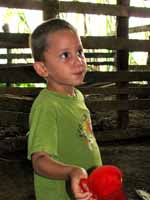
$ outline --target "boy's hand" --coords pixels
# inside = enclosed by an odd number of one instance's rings
[[[80,184],[80,180],[83,178],[87,178],[88,176],[87,171],[82,168],[74,167],[71,172],[70,175],[71,181],[71,185],[72,191],[76,200],[95,200],[92,198],[92,194],[89,191],[88,187],[87,186],[84,187],[87,187],[86,190],[88,192],[85,192],[81,189]]]

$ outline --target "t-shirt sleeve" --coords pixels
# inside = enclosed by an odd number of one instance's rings
[[[31,159],[31,155],[35,152],[46,152],[52,156],[57,157],[57,128],[56,111],[54,107],[52,106],[42,105],[38,105],[38,106],[33,108],[31,111],[29,119],[29,124],[28,143],[28,159]]]

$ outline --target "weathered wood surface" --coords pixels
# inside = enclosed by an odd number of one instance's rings
[[[28,130],[28,123],[29,113],[17,112],[9,111],[5,110],[7,111],[1,111],[0,109],[0,117],[1,115],[0,121],[0,125],[5,127],[5,126],[7,127],[12,126],[16,125],[14,126],[22,127],[25,131]]]
[[[141,32],[145,32],[150,31],[150,25],[144,25],[142,26],[137,26],[129,28],[129,33],[134,33]]]
[[[29,34],[21,33],[22,34],[16,33],[0,33],[0,48],[28,48],[29,46]]]
[[[17,64],[16,66],[14,65],[10,65],[13,67],[9,68],[5,67],[5,68],[0,67],[0,82],[7,83],[40,83],[38,82],[42,83],[45,82],[43,78],[39,77],[35,72],[31,64],[29,65],[23,65],[23,67],[19,68]]]
[[[120,16],[127,17],[131,16],[140,17],[150,17],[149,9],[147,7],[147,9],[136,7],[130,7],[118,5],[102,4],[87,3],[71,2],[60,2],[59,11],[60,12],[73,12],[77,13],[94,14],[101,14],[115,16]]]
[[[149,109],[150,107],[150,101],[149,99],[131,100],[102,100],[101,98],[95,97],[97,98],[86,98],[86,103],[90,110],[94,112],[99,111],[118,110],[138,110]],[[24,98],[18,97],[17,98],[5,95],[0,97],[0,111],[8,111],[17,112],[28,113],[30,112],[30,108],[33,102],[33,99],[35,98],[28,98],[22,97]]]
[[[102,145],[119,144],[126,144],[137,143],[135,142],[150,140],[150,127],[148,128],[130,128],[125,130],[121,129],[108,130],[100,131],[95,131],[95,136],[98,143]],[[17,134],[19,135],[13,135],[13,133],[8,133],[8,129],[6,133],[6,134],[0,132],[0,152],[3,153],[10,153],[18,151],[24,151],[26,150],[27,138],[27,134],[28,130],[23,132],[23,131]],[[11,131],[11,126],[10,129]]]
[[[133,100],[118,100],[104,101],[93,99],[95,100],[87,100],[86,103],[89,108],[92,112],[101,111],[108,111],[113,110],[120,111],[137,110],[142,110],[146,109],[145,110],[150,108],[150,99]]]
[[[114,58],[115,56],[115,52],[109,53],[94,53],[96,52],[90,53],[91,52],[87,53],[85,52],[84,54],[86,58]]]
[[[118,38],[114,37],[109,36],[111,37],[106,36],[102,37],[98,36],[92,37],[93,36],[88,36],[86,37],[81,37],[83,44],[84,48],[89,49],[111,49],[115,50],[120,49],[125,49],[131,51],[149,51],[150,49],[150,41],[148,40],[144,40],[130,39],[126,39],[122,37]]]
[[[14,126],[22,127],[25,133],[28,130],[29,126],[28,122],[29,114],[34,98],[24,97],[17,97],[12,95],[8,95],[4,94],[6,95],[0,95],[0,116],[2,116],[0,119],[0,125],[5,127]],[[121,100],[120,101],[114,100],[108,101],[100,100],[96,97],[92,98],[94,99],[88,97],[87,99],[86,97],[86,103],[88,107],[92,113],[105,111],[116,110],[140,110],[146,109],[147,111],[150,107],[150,100],[148,99],[134,100],[125,101]],[[150,130],[149,128],[145,128],[143,127],[139,128],[117,129],[106,130],[98,131],[97,127],[102,128],[100,124],[95,124],[94,127],[95,130],[97,135],[97,140],[102,141],[114,141],[118,139],[119,140],[124,140],[137,138],[142,137],[148,137]],[[102,133],[104,138],[100,138]]]
[[[30,67],[32,67],[33,63],[20,63],[14,64],[10,63],[8,64],[0,64],[0,69],[13,68]],[[5,54],[1,54],[0,56],[0,60],[1,58],[10,59],[21,59],[19,58],[26,59],[31,58],[31,55],[29,54],[9,54],[9,56]],[[129,72],[140,71],[144,71],[142,72],[146,71],[146,72],[150,71],[150,64],[146,64],[148,65],[130,65],[128,66],[129,70]],[[105,57],[103,57],[103,55],[99,57],[97,57],[97,55],[93,53],[91,53],[86,57],[87,59],[88,66],[92,65],[92,62],[88,62],[88,59],[98,58],[107,58],[110,56],[106,54],[105,53]],[[99,63],[93,62],[96,65],[106,64],[110,65],[109,64],[113,65],[115,70],[113,71],[116,71],[116,63],[114,62],[108,62],[104,63],[100,62]],[[112,56],[111,58],[113,59]]]
[[[0,54],[0,59],[27,59],[32,58],[31,54],[27,53],[11,53],[11,52],[8,54]]]
[[[32,87],[34,88],[26,87],[28,88],[13,87],[1,87],[0,90],[0,95],[5,94],[3,95],[8,94],[19,96],[29,96],[33,97],[37,96],[40,91],[42,88],[38,88]]]
[[[117,110],[140,110],[149,109],[150,107],[150,101],[149,99],[145,99],[125,100],[102,100],[102,98],[97,96],[98,97],[86,97],[86,103],[89,108],[92,112],[100,111]],[[11,95],[1,95],[0,98],[0,111],[8,111],[17,112],[28,113],[30,112],[30,108],[33,102],[34,98],[24,97],[15,97]]]
[[[27,97],[19,97],[12,95],[8,94],[10,95],[4,94],[6,95],[0,95],[0,110],[3,111],[7,111],[5,110],[10,111],[28,113],[30,112],[30,108],[33,102],[33,98]]]
[[[118,38],[111,36],[94,36],[96,37],[91,36],[83,37],[82,35],[81,39],[83,43],[84,48],[87,49],[110,49],[114,50],[121,49],[127,49],[131,51],[149,51],[150,49],[150,41],[148,40],[127,39],[123,38]],[[10,33],[0,33],[0,48],[28,48],[29,46],[28,37],[29,39],[29,34]]]
[[[87,72],[87,73],[85,77],[85,83],[86,81],[90,83],[103,82],[115,82],[128,81],[126,82],[133,81],[138,81],[149,80],[150,78],[150,72],[136,72],[122,71],[119,71],[115,72]]]
[[[122,88],[121,90],[118,88],[114,86],[109,86],[108,84],[108,87],[99,85],[100,86],[94,87],[90,86],[84,87],[82,86],[78,88],[86,95],[88,94],[99,95],[99,99],[100,97],[104,98],[104,96],[107,96],[119,94],[127,94],[135,96],[144,97],[150,96],[150,87],[136,87]],[[29,96],[34,97],[38,95],[42,88],[28,88],[10,87],[1,87],[0,90],[0,95],[3,94],[10,94],[18,96]]]
[[[8,54],[0,54],[0,59],[10,59],[8,58],[13,59],[18,59],[22,58],[23,59],[32,58],[31,54],[27,53],[11,53],[11,52]],[[114,58],[115,54],[116,53],[84,53],[85,57],[88,58]]]
[[[143,81],[150,80],[150,71],[139,72],[119,71],[117,72],[87,72],[85,78],[85,82],[89,83],[104,82],[113,82],[128,81],[126,82],[133,81]],[[4,68],[0,68],[0,82],[7,83],[44,83],[45,81],[45,80],[37,75],[34,70],[31,64],[26,66],[20,67]],[[13,77],[12,75],[13,73]]]
[[[50,1],[44,1],[45,3],[39,1],[29,0],[24,1],[24,3],[22,3],[22,1],[17,0],[13,1],[5,0],[1,0],[0,5],[1,7],[18,8],[30,9],[41,10],[45,10],[47,6],[47,8],[52,8],[56,7],[54,8],[60,11],[58,12],[71,12],[78,13],[95,14],[99,14],[115,16],[124,16],[128,17],[132,16],[137,17],[150,17],[150,15],[149,8],[130,7],[115,5],[106,4],[102,4],[78,2],[68,2],[60,1],[58,5],[57,1],[52,0]]]

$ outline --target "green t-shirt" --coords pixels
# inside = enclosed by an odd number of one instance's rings
[[[48,89],[43,89],[38,96],[34,102],[31,111],[29,121],[30,128],[29,132],[28,141],[28,159],[31,159],[32,152],[46,152],[50,155],[55,159],[66,164],[77,165],[86,169],[87,171],[98,166],[102,165],[99,149],[94,136],[91,125],[90,114],[85,104],[83,96],[80,91],[76,89],[76,96],[68,96],[47,90]],[[69,200],[74,198],[70,194],[70,189],[68,189],[68,184],[63,180],[53,180],[34,174],[35,191],[37,200]]]

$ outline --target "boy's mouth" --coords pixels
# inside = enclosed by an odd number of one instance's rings
[[[85,71],[81,71],[77,72],[73,73],[73,74],[78,76],[86,74],[85,73]]]

